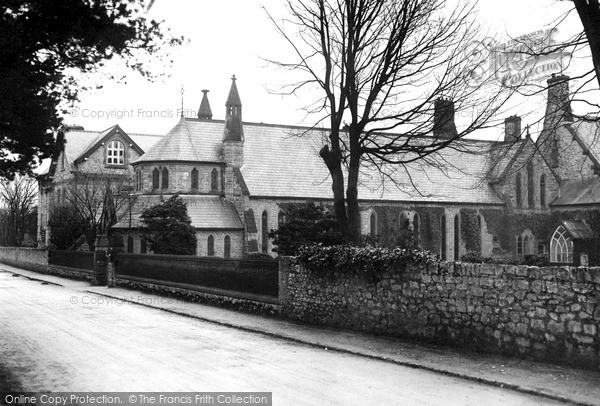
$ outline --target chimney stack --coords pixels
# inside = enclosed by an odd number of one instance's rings
[[[517,116],[516,114],[505,119],[505,127],[504,142],[514,142],[518,141],[521,137],[521,117]]]
[[[547,81],[548,89],[548,98],[546,110],[546,121],[551,117],[558,119],[562,118],[568,121],[572,121],[573,119],[571,107],[570,103],[569,84],[570,77],[562,74],[560,75],[552,74],[552,77]]]
[[[435,101],[434,108],[434,113],[433,136],[436,138],[451,138],[457,136],[457,131],[454,119],[455,110],[454,109],[454,104],[452,100],[440,97]]]

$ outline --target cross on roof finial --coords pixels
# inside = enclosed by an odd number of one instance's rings
[[[233,74],[232,79],[234,82],[236,79],[236,78],[235,74]]]

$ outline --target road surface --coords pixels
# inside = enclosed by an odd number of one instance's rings
[[[548,405],[561,404],[550,400],[443,375],[358,356],[329,351],[202,321],[53,285],[49,285],[0,271],[0,377],[6,386],[27,391],[244,391],[273,392],[273,405],[280,405]]]

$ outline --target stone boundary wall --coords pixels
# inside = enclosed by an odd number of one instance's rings
[[[60,266],[54,265],[49,265],[44,273],[59,276],[65,277],[73,279],[86,280],[92,282],[94,281],[94,272],[91,270]]]
[[[48,251],[43,249],[20,247],[0,247],[0,263],[4,263],[13,266],[29,270],[40,272],[46,272],[48,267]]]
[[[600,268],[535,267],[488,264],[445,263],[435,265],[411,265],[377,277],[327,271],[319,275],[296,264],[294,258],[285,258],[280,261],[282,314],[295,320],[462,347],[483,352],[522,356],[570,364],[600,370]]]

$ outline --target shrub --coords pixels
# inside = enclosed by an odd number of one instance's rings
[[[550,265],[549,255],[545,254],[541,254],[539,255],[526,255],[523,260],[522,264],[525,265],[542,267]]]
[[[371,246],[363,247],[348,245],[325,246],[321,244],[315,244],[308,246],[299,247],[297,260],[308,269],[318,273],[331,273],[335,271],[348,272],[354,272],[370,276],[377,276],[393,269],[399,265],[408,263],[429,264],[437,262],[437,256],[428,251],[413,249],[397,248],[391,249]]]
[[[463,262],[473,263],[477,263],[490,262],[491,258],[487,257],[483,257],[480,253],[474,252],[470,251],[472,252],[468,252],[459,259]]]
[[[279,226],[279,230],[271,230],[269,236],[277,247],[273,250],[281,255],[296,255],[299,251],[300,247],[305,245],[320,244],[323,246],[330,246],[344,243],[343,235],[338,229],[337,222],[334,216],[326,206],[318,205],[312,202],[304,204],[291,204],[286,206],[285,213],[285,222]]]

